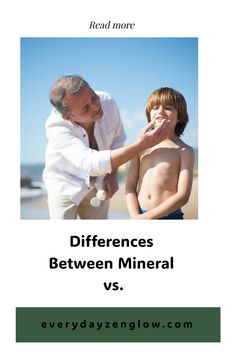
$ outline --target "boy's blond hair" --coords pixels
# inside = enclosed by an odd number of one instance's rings
[[[175,90],[171,88],[167,87],[163,87],[154,91],[148,99],[146,107],[146,115],[149,123],[150,121],[150,114],[151,110],[155,107],[159,107],[161,105],[169,105],[174,106],[178,113],[178,121],[175,128],[175,133],[178,137],[182,135],[187,124],[189,120],[188,118],[187,105],[185,100],[182,94]]]

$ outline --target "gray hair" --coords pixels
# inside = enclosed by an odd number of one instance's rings
[[[50,94],[50,101],[53,106],[63,115],[71,114],[70,113],[70,112],[64,101],[65,94],[66,95],[77,94],[80,90],[83,85],[88,85],[88,84],[81,76],[73,75],[67,75],[69,76],[64,76],[58,79],[54,84],[51,89]]]

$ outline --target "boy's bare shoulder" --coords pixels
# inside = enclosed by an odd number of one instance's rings
[[[194,149],[190,146],[188,145],[183,141],[179,138],[178,139],[178,144],[181,151],[185,151],[194,152]]]
[[[178,143],[180,151],[180,154],[186,156],[190,157],[188,158],[193,158],[194,160],[194,149],[190,146],[188,145],[180,139],[179,139]]]
[[[191,146],[187,144],[182,140],[179,137],[178,140],[177,144],[179,148],[180,154],[187,155],[190,157],[193,156],[194,158],[194,150]]]

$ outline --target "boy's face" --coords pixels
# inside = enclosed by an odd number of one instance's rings
[[[162,105],[153,107],[150,112],[150,119],[155,122],[155,126],[159,125],[164,118],[170,122],[170,126],[172,133],[175,129],[175,127],[178,121],[178,113],[175,107],[171,105],[165,104],[167,105],[162,104]]]

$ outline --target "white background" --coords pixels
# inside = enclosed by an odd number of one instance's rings
[[[1,86],[2,129],[1,140],[1,217],[1,319],[0,319],[3,353],[58,353],[89,353],[93,351],[100,353],[119,353],[123,351],[162,353],[232,353],[235,349],[235,294],[233,287],[235,280],[234,214],[235,208],[235,100],[235,41],[233,30],[235,21],[232,1],[205,1],[201,3],[190,1],[146,1],[139,5],[135,2],[94,1],[83,2],[69,1],[41,1],[37,3],[32,1],[10,2],[2,8],[1,35]],[[20,37],[34,37],[131,36],[140,37],[199,37],[199,220],[179,222],[135,221],[43,221],[20,220],[19,203],[20,93]],[[96,306],[142,306],[165,307],[191,306],[222,307],[222,343],[153,343],[107,343],[85,344],[73,343],[27,344],[15,343],[15,310],[16,306],[63,306],[67,307]],[[175,256],[175,271],[101,271],[49,271],[48,259],[53,256],[61,258],[108,259],[116,260],[120,256],[155,259]],[[140,237],[155,238],[154,247],[122,250],[118,248],[72,249],[68,246],[70,234],[97,234],[101,237]],[[109,20],[117,22],[136,22],[135,31],[92,31],[87,29],[91,20],[105,22]],[[124,288],[121,292],[105,291],[103,281],[119,281]]]

